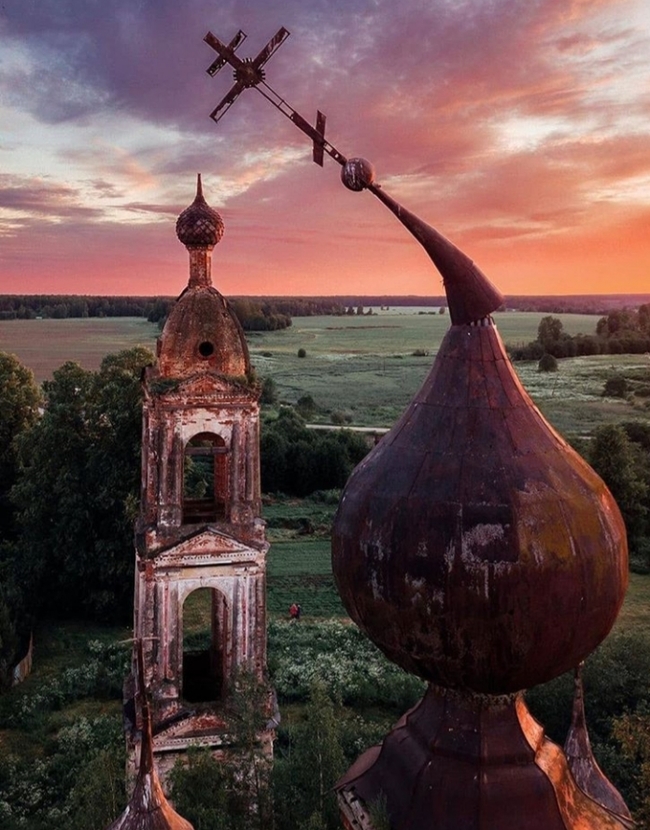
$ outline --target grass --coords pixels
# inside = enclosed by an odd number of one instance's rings
[[[615,631],[632,631],[647,632],[650,628],[650,575],[643,575],[631,573],[629,586],[623,606],[615,625]]]
[[[38,382],[51,378],[53,371],[69,360],[77,362],[85,369],[98,370],[102,359],[108,354],[137,346],[145,346],[155,351],[155,345],[159,330],[157,325],[140,318],[102,318],[76,319],[12,320],[0,322],[0,350],[15,354],[23,364],[32,369]]]
[[[276,496],[269,496],[265,497],[263,508],[263,516],[267,523],[267,537],[269,541],[276,542],[288,541],[292,539],[303,538],[308,534],[320,537],[329,537],[331,525],[338,502],[338,491],[333,491],[327,494],[327,502],[312,498],[302,499],[293,499]]]
[[[34,665],[32,673],[17,687],[10,692],[0,697],[0,721],[9,723],[16,718],[21,699],[39,694],[55,685],[65,671],[71,669],[82,669],[89,661],[87,643],[94,640],[106,646],[132,638],[131,628],[108,626],[72,621],[66,623],[42,624],[36,631],[34,637]],[[87,697],[82,694],[79,699],[69,701],[62,706],[51,708],[46,704],[22,724],[0,729],[0,754],[15,754],[21,757],[37,757],[47,749],[52,738],[62,728],[77,722],[83,717],[90,719],[105,715],[120,717],[123,702],[115,697]]]
[[[260,333],[250,339],[252,359],[261,375],[269,375],[275,379],[281,401],[294,404],[301,395],[311,394],[321,411],[312,419],[317,422],[329,422],[334,408],[347,413],[353,425],[391,427],[423,381],[450,323],[447,315],[383,313],[369,317],[328,317],[296,318],[292,328],[278,332]],[[647,356],[624,355],[618,356],[605,355],[561,360],[558,373],[538,373],[537,362],[516,363],[515,367],[531,396],[552,424],[567,437],[584,436],[600,425],[635,418],[650,420],[650,411],[641,406],[634,408],[624,400],[604,399],[601,395],[605,380],[617,371],[642,372],[650,368]],[[534,340],[542,314],[513,312],[494,315],[505,344],[513,345]],[[598,318],[590,315],[560,315],[567,334],[593,333]],[[298,359],[296,350],[301,347],[306,349],[307,357]],[[418,350],[429,352],[424,356],[413,355]]]
[[[346,613],[336,590],[331,568],[331,548],[329,539],[306,539],[273,543],[269,552],[267,578],[267,609],[271,617],[287,618],[290,605],[294,602],[301,604],[304,619],[336,617],[345,617]]]
[[[281,401],[293,403],[304,394],[311,394],[321,409],[313,421],[329,423],[333,409],[345,412],[353,425],[391,427],[425,378],[440,343],[450,325],[448,315],[418,314],[415,308],[363,316],[294,318],[293,325],[284,331],[249,333],[252,360],[259,374],[275,378]],[[650,361],[644,356],[587,356],[560,361],[558,373],[538,373],[536,362],[515,364],[521,379],[537,404],[555,427],[568,437],[589,435],[598,425],[634,418],[650,420],[650,412],[640,404],[634,408],[624,400],[604,399],[600,396],[605,380],[613,373],[626,370],[637,374],[650,368]],[[24,364],[32,368],[38,381],[46,379],[67,360],[75,360],[87,369],[97,369],[105,354],[138,345],[154,347],[159,327],[140,318],[95,318],[91,319],[0,321],[0,350],[15,353]],[[505,342],[512,345],[534,340],[542,313],[505,312],[494,316]],[[568,334],[593,333],[598,317],[590,315],[559,315]],[[306,348],[306,358],[297,358],[298,348]],[[429,353],[423,356],[413,356],[417,349]]]

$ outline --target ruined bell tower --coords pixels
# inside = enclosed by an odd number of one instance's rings
[[[134,625],[135,638],[142,641],[145,683],[152,701],[153,753],[162,781],[177,759],[191,746],[209,747],[216,757],[228,756],[230,728],[228,710],[235,680],[243,671],[264,683],[266,676],[266,633],[265,578],[267,545],[261,513],[259,462],[259,390],[253,379],[246,342],[239,322],[211,281],[211,254],[223,233],[222,217],[205,203],[199,175],[196,199],[177,219],[176,234],[189,251],[189,282],[173,307],[158,342],[156,363],[145,371],[144,392],[141,512],[137,525]],[[132,757],[137,764],[141,720],[137,702],[130,742]],[[269,728],[259,736],[263,752],[272,752],[272,733]],[[130,696],[127,683],[126,705],[129,712]]]

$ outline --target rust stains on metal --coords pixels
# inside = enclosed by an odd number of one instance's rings
[[[141,706],[142,722],[139,769],[133,794],[124,812],[106,830],[193,830],[193,826],[173,809],[165,797],[154,763],[153,751],[152,725],[149,701],[144,678],[142,642],[138,641],[136,645],[138,686],[138,694]]]
[[[577,784],[586,794],[605,807],[630,828],[635,827],[632,817],[620,793],[605,776],[597,763],[592,750],[586,724],[582,672],[582,663],[575,670],[575,684],[572,723],[563,748],[572,774]]]
[[[531,716],[521,695],[497,696],[472,695],[430,686],[423,700],[405,715],[379,746],[373,747],[364,753],[337,784],[344,819],[348,827],[372,827],[367,815],[368,806],[383,798],[387,806],[391,829],[434,828],[438,830],[480,830],[489,826],[504,830],[623,830],[624,824],[583,793],[573,779],[562,751],[544,736],[542,728]]]
[[[480,273],[408,215],[405,224],[423,244],[431,242],[457,281],[444,280],[455,318],[426,381],[396,425],[354,471],[342,495],[332,534],[333,569],[337,586],[349,614],[393,662],[431,682],[428,694],[388,735],[381,746],[363,755],[336,787],[347,827],[372,827],[366,812],[376,798],[385,797],[392,830],[471,830],[497,826],[501,830],[622,830],[627,819],[598,804],[575,783],[563,752],[548,740],[528,713],[518,690],[547,681],[572,668],[600,643],[615,622],[627,585],[627,544],[622,516],[604,483],[545,420],[519,382],[490,316],[467,322],[499,299]],[[404,222],[402,209],[382,198]]]
[[[627,584],[627,554],[624,525],[615,502],[598,476],[544,420],[515,375],[494,325],[453,326],[442,343],[431,373],[400,420],[353,473],[343,494],[333,532],[333,564],[337,585],[349,613],[390,658],[408,670],[441,685],[496,694],[512,692],[543,682],[574,667],[607,635],[618,613]]]

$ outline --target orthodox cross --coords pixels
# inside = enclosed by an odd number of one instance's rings
[[[313,141],[313,161],[322,166],[325,152],[342,167],[341,180],[347,188],[354,191],[369,190],[392,212],[425,249],[443,277],[452,323],[468,323],[482,319],[503,303],[503,297],[471,260],[444,237],[416,216],[405,209],[376,182],[373,164],[362,158],[347,158],[325,139],[325,115],[318,110],[314,127],[266,83],[264,65],[290,34],[283,26],[254,59],[242,59],[235,53],[247,36],[240,29],[227,46],[209,31],[203,40],[217,52],[218,56],[208,69],[207,73],[214,77],[227,63],[233,68],[235,83],[211,113],[211,118],[217,123],[245,88],[254,88]]]
[[[234,84],[210,115],[215,122],[220,120],[244,89],[254,88],[284,115],[287,117],[313,141],[313,161],[322,166],[325,152],[343,167],[347,160],[324,136],[326,116],[318,110],[314,127],[266,83],[264,65],[291,33],[282,26],[254,59],[248,58],[242,60],[235,52],[247,36],[241,29],[227,45],[209,31],[204,39],[219,55],[206,71],[213,77],[228,63],[233,69]]]

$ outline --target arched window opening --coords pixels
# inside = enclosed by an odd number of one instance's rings
[[[228,652],[227,646],[228,626],[227,605],[225,596],[219,590],[208,588],[200,588],[191,593],[186,599],[183,608],[183,661],[182,698],[189,703],[214,702],[220,701],[225,693]]]
[[[229,453],[224,440],[221,436],[208,433],[202,433],[190,439],[185,449],[183,475],[183,523],[207,522],[227,518],[229,499]]]

